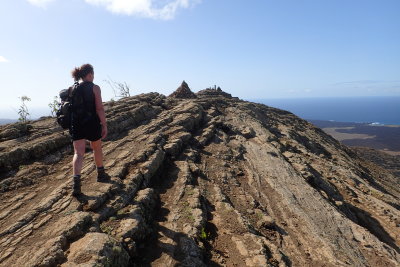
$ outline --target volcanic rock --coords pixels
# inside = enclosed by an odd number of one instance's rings
[[[201,90],[195,94],[200,97],[207,96],[221,96],[228,97],[228,98],[232,97],[231,94],[225,92],[219,87],[215,88],[208,88]]]
[[[180,98],[196,98],[196,96],[191,90],[188,85],[184,80],[182,83],[173,93],[169,95],[169,97]]]
[[[87,151],[82,170],[82,197],[72,198],[71,142],[69,135],[56,124],[53,117],[29,122],[29,126],[14,125],[0,126],[0,266],[287,266],[400,266],[400,188],[398,178],[377,164],[371,163],[310,123],[286,111],[230,97],[218,90],[211,89],[198,94],[198,99],[188,92],[189,98],[167,97],[158,93],[141,94],[105,104],[109,135],[103,143],[105,169],[110,176],[108,183],[98,183],[91,151]],[[181,91],[190,92],[187,85],[182,84]]]

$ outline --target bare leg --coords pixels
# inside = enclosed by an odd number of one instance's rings
[[[94,158],[95,163],[97,167],[103,167],[103,161],[102,144],[101,139],[96,141],[91,142],[91,146],[93,150]]]
[[[73,175],[80,175],[83,163],[83,161],[85,150],[85,141],[86,140],[83,139],[79,140],[73,141],[74,150],[73,165]]]

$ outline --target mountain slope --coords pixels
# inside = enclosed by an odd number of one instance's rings
[[[110,135],[104,144],[105,166],[111,178],[110,183],[97,183],[95,169],[90,155],[86,155],[83,171],[83,196],[78,200],[71,197],[70,161],[72,156],[68,135],[57,127],[51,118],[32,122],[29,127],[10,125],[0,127],[0,206],[0,266],[71,266],[100,264],[111,266],[173,266],[177,264],[184,266],[396,266],[400,263],[399,186],[388,185],[354,153],[318,128],[288,112],[263,105],[239,100],[219,90],[206,89],[187,99],[178,96],[166,97],[157,93],[143,94],[106,104]]]

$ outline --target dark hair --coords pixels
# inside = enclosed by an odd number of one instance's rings
[[[76,67],[72,70],[71,74],[75,81],[79,81],[79,79],[83,79],[84,78],[89,74],[94,72],[93,66],[90,64],[84,64],[80,67]]]

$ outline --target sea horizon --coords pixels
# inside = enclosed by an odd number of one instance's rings
[[[361,97],[312,97],[290,98],[266,98],[242,99],[247,101],[264,104],[273,107],[289,111],[302,118],[308,120],[317,120],[341,122],[366,123],[377,125],[400,125],[400,96],[363,96]],[[50,116],[51,113],[49,107],[32,107],[30,110],[31,115],[30,119],[35,120],[45,116]],[[16,110],[0,108],[0,120],[9,121],[8,123],[19,120]]]
[[[400,125],[400,96],[364,96],[362,97],[315,97],[293,98],[269,98],[247,99],[250,101],[289,111],[302,118],[308,120],[319,120],[341,122],[364,123],[379,125]]]

